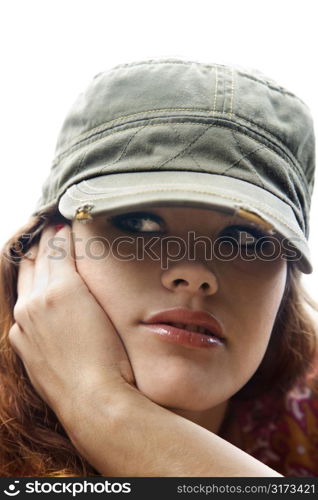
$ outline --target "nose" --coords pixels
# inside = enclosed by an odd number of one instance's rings
[[[215,294],[218,288],[218,283],[215,274],[204,265],[204,264],[196,262],[197,263],[184,263],[176,264],[165,271],[163,273],[161,278],[163,286],[172,291],[180,292],[179,291],[206,296]]]

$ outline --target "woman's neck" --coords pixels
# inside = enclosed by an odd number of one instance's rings
[[[216,434],[218,434],[222,427],[225,417],[228,406],[228,400],[222,403],[211,409],[200,411],[195,411],[179,409],[173,408],[174,409],[169,408],[169,410],[195,423]]]

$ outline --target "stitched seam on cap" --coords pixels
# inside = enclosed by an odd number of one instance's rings
[[[146,127],[147,127],[147,123],[146,125],[142,126],[135,131],[128,139],[124,145],[123,149],[121,151],[119,156],[114,161],[109,164],[107,164],[100,169],[100,173],[103,172],[104,168],[115,165],[117,163],[124,157],[125,157],[127,150],[129,146],[133,141],[138,134]]]
[[[173,133],[177,136],[179,140],[185,147],[182,151],[179,152],[178,156],[182,155],[191,145],[203,135],[199,133],[199,137],[196,137],[193,142],[189,144],[185,144],[185,143],[181,137],[177,130],[175,130],[173,126],[174,124],[169,123],[169,127],[172,129]],[[198,160],[193,155],[193,153],[190,147],[190,149],[187,153],[192,159],[194,163],[202,172],[206,172],[207,171],[203,168],[202,168]],[[158,168],[158,167],[159,166],[155,167]]]
[[[93,132],[96,128],[91,130],[86,134],[81,134],[86,137],[78,141],[79,135],[76,139],[77,142],[61,153],[54,159],[52,169],[64,158],[70,155],[82,147],[85,146],[84,142],[89,140],[92,137],[114,129],[116,127],[107,127],[107,128],[100,130],[97,132]],[[307,182],[305,175],[297,159],[289,147],[285,145],[283,140],[279,137],[273,134],[265,128],[260,126],[255,123],[245,119],[239,115],[232,113],[236,116],[241,120],[255,127],[261,131],[264,131],[273,138],[274,141],[278,141],[280,143],[278,146],[279,148],[288,150],[295,160],[299,169],[299,170],[304,177],[303,181]],[[202,118],[209,118],[215,115],[220,114],[219,119],[225,119],[222,112],[215,112],[213,111],[212,115],[208,115]],[[173,122],[179,124],[183,124],[188,123],[199,124],[201,123],[192,122],[190,120],[187,122]],[[158,117],[152,117],[149,119],[171,118],[168,116],[160,116]],[[120,121],[122,119],[120,117],[112,122]],[[123,123],[117,126],[122,126],[127,125],[127,123]],[[234,125],[245,126],[240,124],[239,124],[232,122]],[[129,116],[136,116],[134,115],[127,115],[126,119]],[[163,125],[168,122],[164,122],[160,124]],[[109,134],[116,133],[116,131]],[[257,134],[258,132],[252,131]],[[198,117],[199,120],[202,117]],[[191,118],[191,115],[188,116]],[[204,125],[206,123],[202,123]],[[268,138],[265,139],[269,140]]]
[[[302,177],[307,196],[309,196],[307,184],[307,180],[304,173],[301,169],[297,162],[295,162],[289,157],[291,161],[290,165],[295,172]],[[195,125],[204,125],[209,128],[213,126],[227,130],[232,128],[213,123],[211,124],[207,124],[187,121],[185,122],[174,122],[175,124],[182,125],[194,124]],[[117,131],[119,130],[113,131],[106,136],[109,137],[114,134],[127,131],[128,130],[133,130],[134,128],[145,127],[145,125],[137,125]],[[236,132],[240,133],[253,140],[263,145],[264,145],[264,142],[246,133],[242,130],[236,130]],[[275,153],[286,162],[286,158],[285,158],[267,144],[265,144],[266,148]],[[105,136],[103,136],[86,143],[81,147],[103,140]],[[155,123],[154,124],[148,123],[146,127],[153,127],[167,125],[167,123]],[[70,155],[77,152],[81,148],[79,147],[70,154]],[[290,151],[290,155],[295,159],[294,155]],[[270,141],[266,138],[263,138],[268,142]],[[277,145],[277,148],[281,149],[279,145]],[[253,133],[257,135],[257,131]],[[286,156],[288,156],[286,152]]]
[[[182,141],[183,148],[172,156],[163,160],[162,162],[154,166],[154,168],[160,170],[163,166],[185,154],[191,155],[192,158],[191,150],[192,146],[201,138],[202,138],[205,133],[214,125],[213,121],[212,123],[204,127],[204,129],[200,131],[198,135],[195,137],[187,144]],[[206,172],[207,171],[200,166],[201,171]]]
[[[199,108],[156,108],[154,109],[140,112],[127,115],[123,115],[117,118],[103,123],[93,128],[88,130],[77,136],[68,144],[67,148],[62,151],[54,160],[54,164],[59,161],[60,158],[69,153],[67,152],[79,144],[89,138],[91,136],[115,128],[112,126],[118,122],[124,121],[117,126],[122,126],[126,124],[126,120],[134,117],[145,116],[145,119],[149,119],[147,116],[146,115],[156,112],[177,111],[191,111],[193,114],[193,111],[206,113],[205,117],[210,117],[216,114],[222,115],[224,113],[209,109]],[[161,115],[159,116],[151,117],[150,119],[165,118],[170,118],[170,116]],[[128,124],[133,123],[131,120]],[[190,117],[192,115],[185,115]],[[182,116],[180,114],[180,119]]]
[[[222,198],[234,201],[246,205],[248,202],[241,199],[225,195],[221,193],[213,191],[208,191],[193,189],[192,188],[188,190],[183,188],[164,188],[160,189],[146,190],[134,191],[134,193],[129,193],[125,192],[123,196],[135,196],[139,194],[148,193],[162,192],[169,191],[186,191],[209,195],[213,194]],[[290,229],[295,235],[300,236],[304,239],[303,233],[299,232],[299,233],[286,222],[268,210],[267,205],[258,202],[254,204],[256,208],[261,207],[266,207],[260,209],[277,220]],[[92,203],[97,200],[117,198],[122,197],[123,193],[119,194],[115,194],[98,197],[91,198]],[[66,194],[69,197],[75,201],[83,202],[84,200],[73,196],[69,189]],[[88,193],[79,188],[79,185],[74,187],[80,192],[87,195],[94,196],[94,193]]]
[[[136,125],[135,127],[131,126],[128,128],[113,131],[113,128],[106,129],[101,131],[97,134],[93,134],[84,141],[88,141],[83,145],[84,140],[79,144],[77,144],[78,148],[73,147],[73,151],[69,151],[69,156],[88,144],[92,144],[96,141],[101,140],[106,136],[108,137],[116,133],[118,133],[138,127],[144,127],[144,125]],[[185,122],[166,122],[151,124],[147,124],[148,127],[161,126],[173,123],[177,125],[191,124],[196,125],[204,125],[208,127],[212,124],[208,124],[200,122],[191,122],[190,120]],[[282,146],[277,145],[277,147],[284,150],[286,148],[296,161],[298,167],[301,174],[304,176],[304,172],[303,172],[298,164],[297,160],[291,151],[283,143]],[[57,157],[56,162],[53,163],[53,167],[62,159],[61,157],[65,155],[66,159],[68,155],[68,151],[65,152]],[[99,135],[104,132],[107,132],[107,130],[112,131],[108,134],[106,134],[101,137],[94,140],[89,141],[94,136]],[[213,125],[221,128],[226,129],[231,128],[214,123]],[[257,140],[249,135],[241,131],[237,131],[243,134],[252,139]],[[163,117],[153,117],[153,119],[159,119]],[[274,135],[270,134],[273,138],[277,140],[277,139]],[[266,140],[269,141],[269,139],[265,137]],[[258,133],[253,131],[256,135]],[[246,119],[245,122],[249,123]],[[132,125],[135,122],[131,122]],[[307,181],[305,177],[304,180]],[[219,114],[223,115],[223,113]],[[222,116],[220,117],[222,120]]]
[[[258,151],[264,149],[266,149],[266,146],[261,146],[246,153],[242,150],[241,144],[236,136],[236,135],[233,130],[231,130],[231,134],[233,137],[239,149],[242,156],[232,164],[227,167],[226,168],[221,174],[226,175],[228,171],[235,167],[237,165],[243,160],[254,154]],[[260,183],[262,188],[265,189],[264,183],[262,178],[255,168],[254,169],[253,165],[249,165],[248,168],[249,169],[251,173],[253,173]]]
[[[92,136],[114,128],[113,125],[124,120],[140,116],[145,116],[145,119],[149,119],[146,115],[156,112],[177,111],[186,111],[207,113],[201,118],[208,118],[216,116],[222,118],[224,114],[222,111],[216,111],[215,107],[216,105],[216,95],[215,93],[213,110],[201,108],[159,108],[121,116],[115,119],[103,123],[75,137],[60,154],[55,157],[53,164],[54,165],[60,161],[65,156],[66,156],[72,152],[71,150],[86,140],[87,140]],[[289,147],[285,145],[284,140],[279,136],[273,133],[267,128],[247,119],[239,114],[233,112],[232,116],[236,117],[245,122],[268,134],[275,140],[280,142],[282,146],[290,151]],[[159,116],[151,117],[150,119],[170,118],[169,114],[168,116]],[[125,121],[117,126],[123,126],[127,123]],[[185,115],[188,116],[191,118],[191,115]]]
[[[141,61],[133,63],[129,63],[116,66],[105,71],[99,74],[99,76],[104,75],[110,72],[115,71],[121,68],[132,68],[137,66],[146,65],[150,66],[153,65],[162,65],[167,64],[184,65],[188,66],[191,64],[195,64],[205,68],[211,69],[216,67],[223,68],[228,68],[228,65],[216,64],[208,64],[202,63],[198,61],[183,61],[175,60],[177,61],[166,59],[168,60],[155,60]],[[237,73],[246,78],[259,83],[269,88],[278,92],[283,95],[288,95],[294,98],[306,106],[307,106],[300,98],[291,92],[284,88],[280,86],[275,86],[274,82],[270,82],[270,81],[266,79],[262,80],[245,72],[242,68],[234,67]],[[254,70],[251,68],[252,72]]]
[[[233,113],[234,93],[235,88],[234,77],[234,69],[232,66],[231,71],[232,80],[231,83],[231,94],[230,109],[229,118],[231,121]]]
[[[213,110],[213,116],[215,115],[216,111],[217,94],[218,90],[218,69],[216,66],[215,73],[215,86],[214,93]],[[189,108],[188,109],[189,111]]]

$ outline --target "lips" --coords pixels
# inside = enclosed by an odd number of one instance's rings
[[[158,312],[146,319],[143,323],[150,324],[159,323],[166,324],[181,328],[195,332],[217,337],[223,340],[225,339],[223,329],[218,320],[210,313],[203,311],[195,311],[183,308],[175,308]]]

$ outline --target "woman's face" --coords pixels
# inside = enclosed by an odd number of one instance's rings
[[[207,209],[171,207],[144,208],[115,217],[99,216],[86,225],[76,220],[73,225],[77,269],[92,293],[108,315],[121,338],[131,363],[138,389],[150,399],[164,407],[193,411],[204,411],[224,403],[250,379],[258,367],[266,351],[277,312],[284,292],[287,268],[286,261],[280,258],[270,259],[263,257],[272,253],[272,242],[269,253],[262,247],[263,254],[258,254],[249,247],[248,252],[250,258],[244,257],[244,244],[251,244],[262,235],[252,223],[242,218]],[[222,325],[225,343],[215,348],[202,348],[166,342],[159,336],[152,333],[143,323],[153,313],[177,307],[205,311],[214,315]],[[189,243],[190,232],[197,238],[207,237],[212,244],[223,241],[216,256],[207,245]]]

